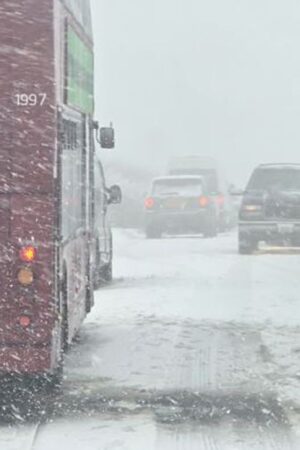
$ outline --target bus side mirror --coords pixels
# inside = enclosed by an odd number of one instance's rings
[[[112,127],[103,127],[101,128],[100,129],[100,144],[103,149],[113,149],[115,146],[115,135],[114,128]]]
[[[121,188],[117,185],[112,185],[108,190],[109,197],[108,198],[108,203],[111,204],[120,204],[122,201],[122,193]]]

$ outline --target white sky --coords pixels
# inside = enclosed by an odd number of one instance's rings
[[[242,184],[254,165],[264,162],[300,161],[300,4],[298,0],[92,0],[96,55],[96,91],[97,115],[103,122],[113,119],[118,137],[118,147],[113,158],[125,159],[129,164],[148,165],[163,169],[170,154],[202,154],[214,156],[223,164],[230,179]]]

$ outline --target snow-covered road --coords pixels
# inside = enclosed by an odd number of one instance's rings
[[[299,294],[300,252],[274,249],[262,250],[251,256],[237,255],[236,233],[230,233],[208,240],[198,237],[169,238],[160,240],[147,240],[135,230],[115,231],[115,282],[97,292],[95,308],[83,327],[79,337],[66,358],[66,377],[63,390],[55,400],[43,399],[48,407],[47,423],[36,429],[36,425],[4,426],[0,429],[0,450],[17,450],[21,449],[48,450],[57,448],[90,450],[137,449],[191,450],[196,449],[247,450],[300,449],[300,358]]]

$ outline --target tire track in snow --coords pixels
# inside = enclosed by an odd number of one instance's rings
[[[157,445],[156,449],[189,450],[297,450],[300,448],[294,444],[290,435],[290,430],[285,428],[266,427],[262,427],[254,423],[249,423],[241,421],[232,422],[225,420],[217,425],[193,427],[189,425],[177,426],[165,428],[158,428]]]
[[[264,450],[298,450],[299,448],[293,440],[290,434],[284,431],[278,432],[277,430],[273,430],[268,428],[263,431],[265,432],[260,431],[261,436],[264,437],[265,441],[264,446]]]
[[[202,437],[202,443],[200,438],[200,442],[203,447],[203,450],[221,450],[221,448],[217,443],[214,437],[210,434],[204,434]]]
[[[258,351],[262,343],[260,332],[239,325],[229,324],[195,324],[187,322],[182,328],[179,340],[181,349],[185,350],[185,355],[179,353],[176,357],[184,356],[186,364],[178,372],[178,384],[188,390],[203,392],[216,392],[221,391],[224,393],[231,391],[244,390],[248,387],[251,392],[257,392],[261,384],[261,380],[259,376],[259,363],[262,363],[259,359]]]
[[[192,428],[182,428],[177,426],[174,428],[167,428],[169,429],[160,428],[158,429],[157,444],[157,449],[161,450],[165,449],[180,450],[223,450],[223,446],[219,446],[219,444],[215,438],[213,430],[201,428],[201,430]]]

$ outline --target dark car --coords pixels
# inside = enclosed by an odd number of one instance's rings
[[[214,237],[217,233],[217,215],[216,206],[214,200],[209,196],[207,187],[204,178],[200,176],[193,176],[181,175],[179,176],[167,176],[154,179],[151,188],[150,195],[145,201],[145,210],[146,236],[149,238],[159,238],[164,232],[177,234],[182,233],[203,233],[205,237]]]
[[[300,165],[296,164],[265,164],[257,167],[254,171],[247,186],[241,205],[239,215],[239,252],[242,254],[251,254],[257,247],[259,242],[264,240],[267,244],[288,245],[296,246],[300,244]]]

